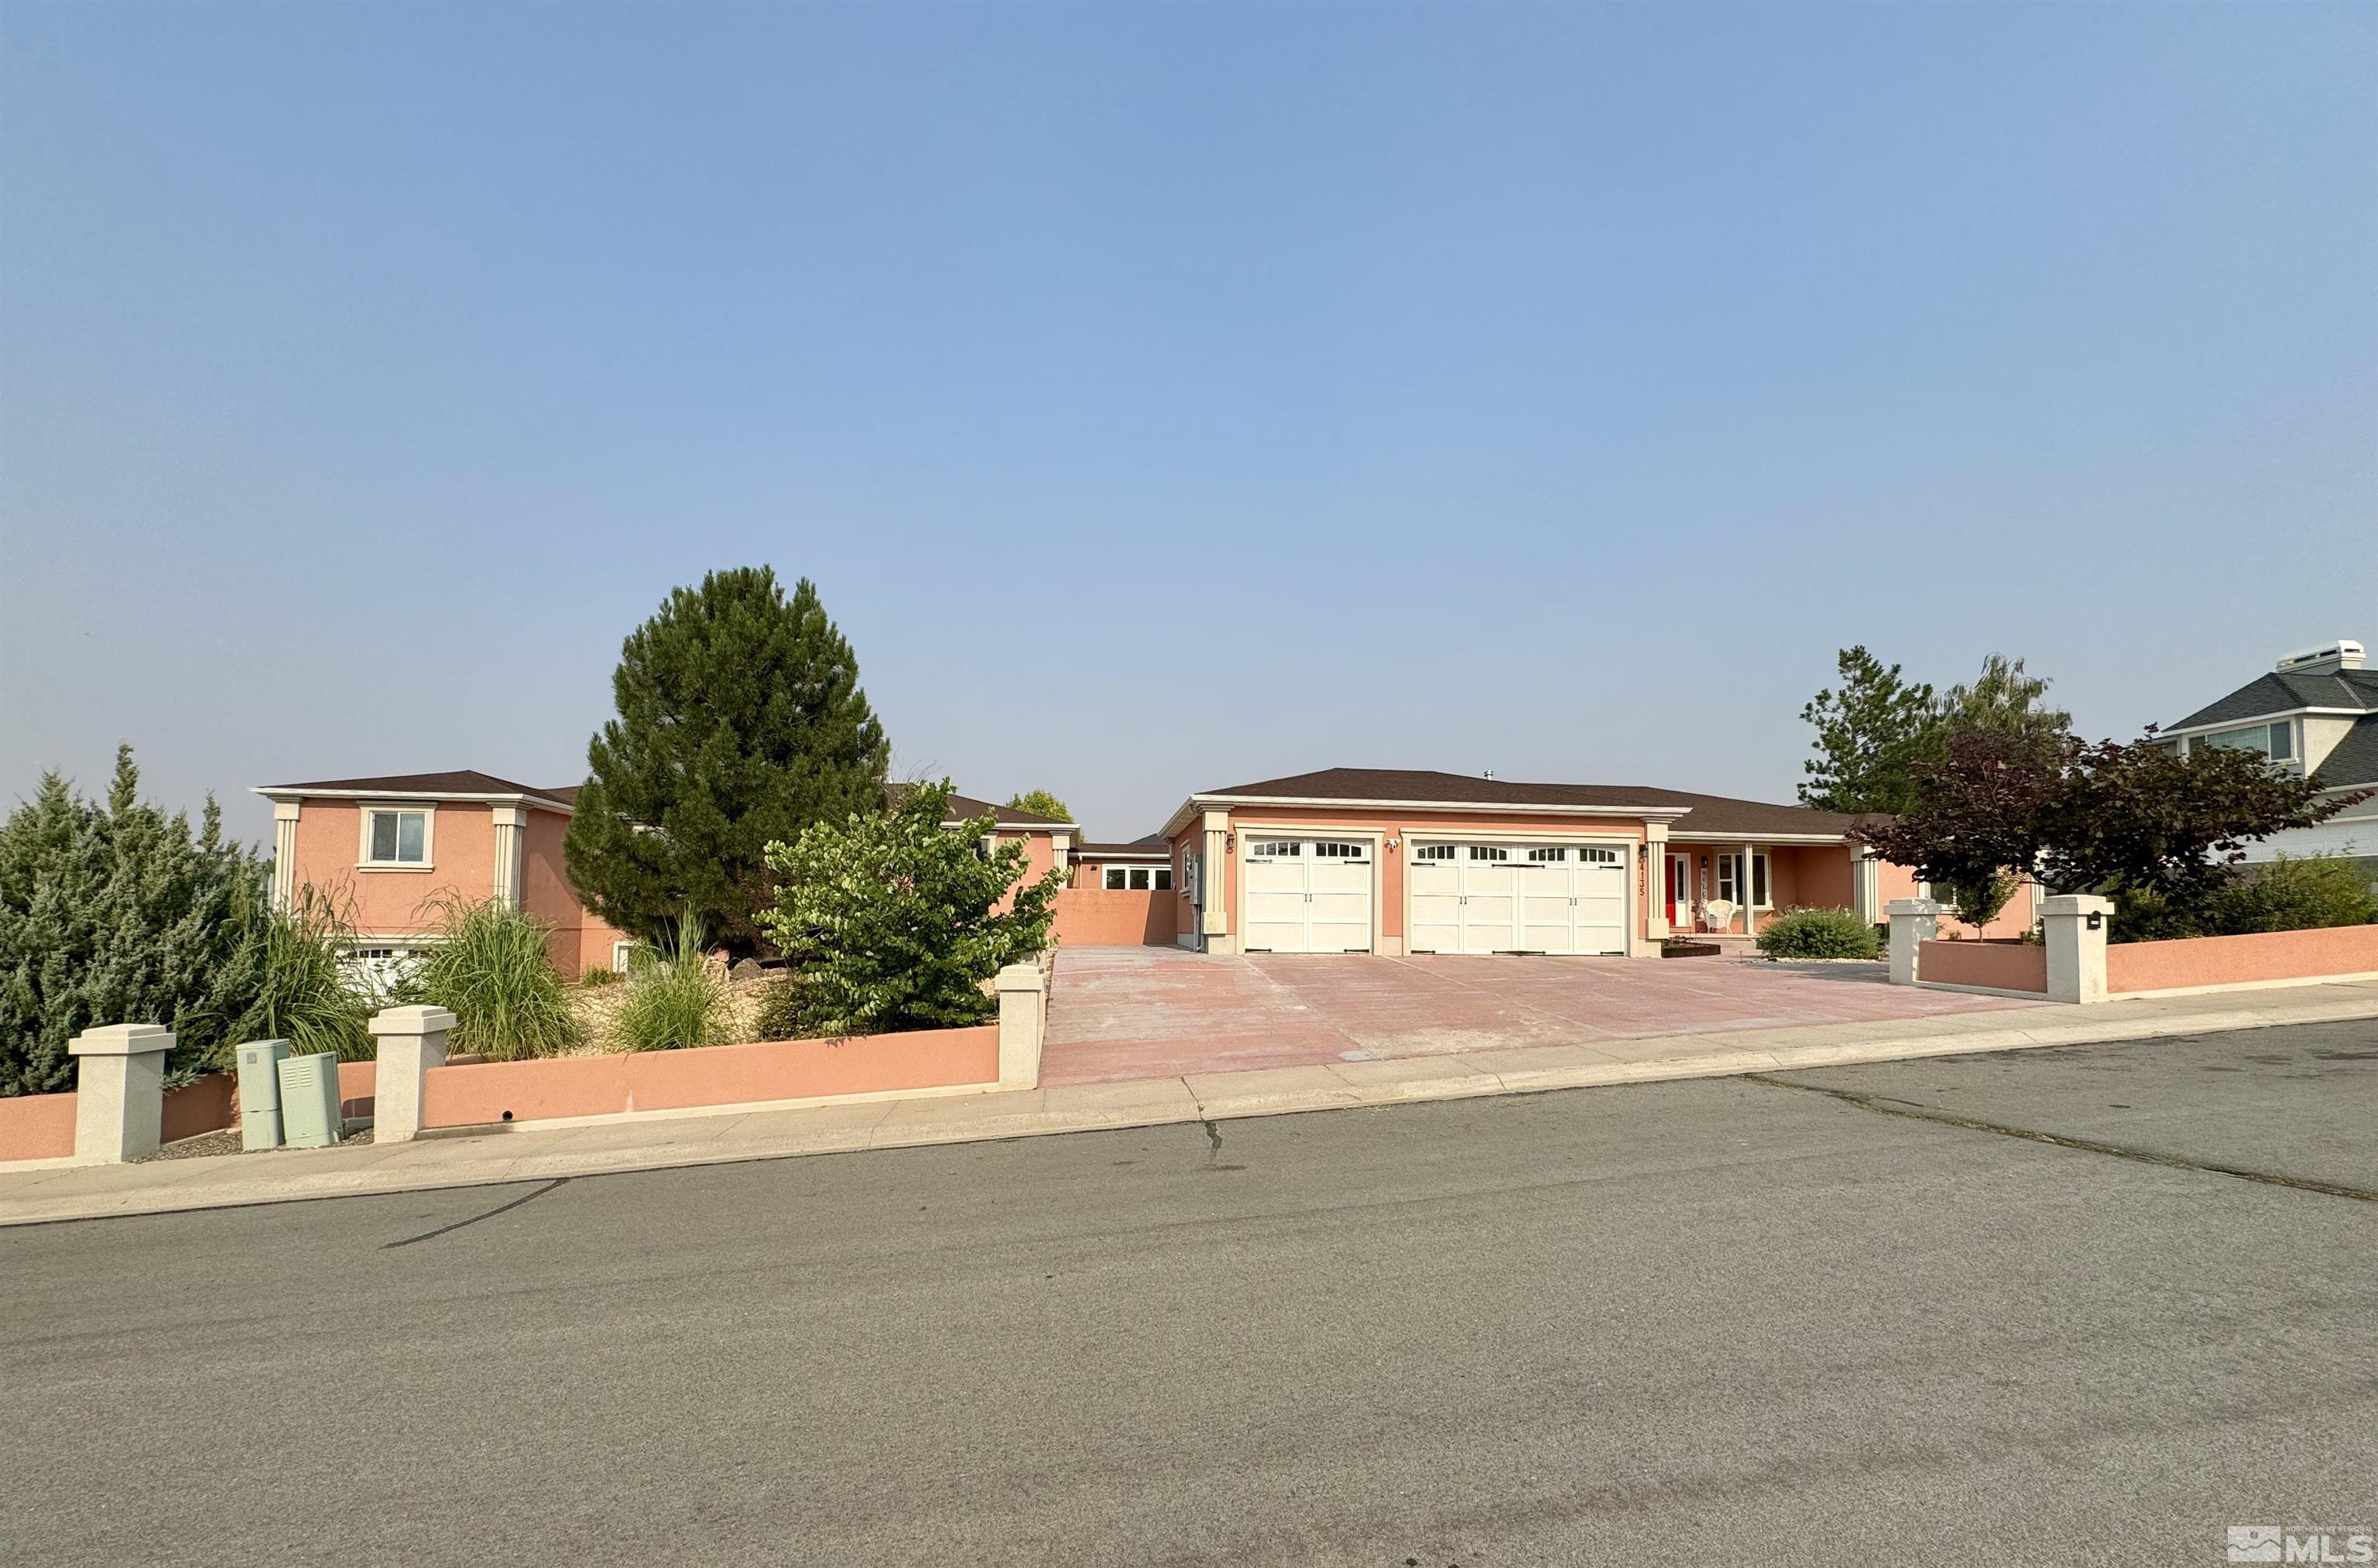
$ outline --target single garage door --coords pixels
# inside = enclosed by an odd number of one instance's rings
[[[1368,843],[1321,839],[1250,838],[1245,870],[1245,948],[1280,952],[1351,952],[1371,951],[1374,862]]]
[[[1408,872],[1411,952],[1447,953],[1536,952],[1567,955],[1623,953],[1626,950],[1627,854],[1623,847],[1425,843],[1415,844]]]

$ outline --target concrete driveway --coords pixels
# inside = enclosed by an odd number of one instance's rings
[[[1042,1082],[1074,1083],[1555,1045],[1583,1046],[1650,1036],[1892,1020],[2041,1005],[2007,999],[1889,986],[1881,964],[1782,964],[1736,959],[1644,960],[1591,958],[1285,955],[1222,957],[1151,947],[1065,949],[1058,955]]]

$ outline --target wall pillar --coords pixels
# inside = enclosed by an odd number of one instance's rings
[[[436,1006],[409,1005],[386,1010],[371,1017],[367,1026],[376,1038],[378,1061],[374,1095],[374,1143],[412,1141],[423,1129],[423,1098],[426,1071],[445,1064],[449,1035],[457,1021],[453,1012]]]
[[[296,900],[296,832],[302,806],[301,800],[273,800],[274,844],[271,892],[271,903],[274,909],[285,912],[293,907]]]
[[[996,978],[999,1004],[999,1087],[1003,1089],[1028,1089],[1038,1087],[1047,1014],[1046,977],[1038,964],[1017,964],[1002,967]]]
[[[494,865],[492,896],[496,904],[517,910],[521,905],[525,828],[529,812],[525,807],[499,805],[491,808],[494,831]]]
[[[1755,935],[1755,847],[1746,843],[1740,849],[1737,871],[1737,893],[1743,913],[1745,936]]]
[[[2108,922],[2114,907],[2111,901],[2101,896],[2064,894],[2048,897],[2039,904],[2046,950],[2048,996],[2050,1000],[2084,1004],[2108,1000],[2106,950]]]
[[[1940,906],[1935,900],[1920,899],[1892,900],[1886,907],[1890,931],[1889,951],[1890,982],[1895,985],[1911,985],[1918,982],[1918,944],[1936,938]]]
[[[68,1054],[78,1059],[75,1158],[85,1163],[123,1163],[155,1151],[161,1143],[163,1064],[175,1041],[172,1032],[157,1024],[132,1023],[98,1026],[84,1031],[68,1042]]]

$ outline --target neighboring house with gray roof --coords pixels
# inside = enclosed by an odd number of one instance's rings
[[[2183,753],[2207,747],[2257,750],[2284,771],[2316,778],[2333,796],[2378,789],[2378,672],[2367,668],[2361,642],[2342,638],[2279,659],[2273,670],[2156,732],[2156,741]],[[2378,795],[2316,827],[2286,832],[2247,846],[2248,863],[2269,861],[2278,856],[2340,855],[2355,858],[2378,880]]]

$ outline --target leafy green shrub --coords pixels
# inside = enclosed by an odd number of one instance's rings
[[[552,1054],[583,1042],[586,1031],[570,1008],[559,973],[552,966],[546,924],[525,912],[491,901],[473,904],[451,896],[434,901],[436,940],[402,988],[402,999],[441,1006],[457,1016],[450,1048],[501,1061]]]
[[[1813,959],[1875,959],[1880,952],[1874,927],[1849,909],[1790,909],[1774,917],[1758,935],[1757,947],[1771,957]]]
[[[2212,927],[2223,935],[2295,930],[2378,923],[2378,900],[2363,870],[2352,861],[2336,856],[2279,856],[2270,863],[2246,871],[2222,888],[2212,899],[2209,910]]]
[[[158,1023],[174,1031],[177,1045],[168,1070],[179,1075],[214,1054],[245,1006],[233,960],[243,940],[243,912],[265,903],[267,864],[222,834],[219,810],[210,797],[195,832],[186,816],[140,802],[132,749],[123,747],[106,801],[90,802],[53,772],[0,825],[0,1095],[72,1090],[77,1070],[66,1048],[72,1036],[89,1027],[121,1023]]]
[[[2106,937],[2108,943],[2118,943],[2185,939],[2218,934],[2206,908],[2192,905],[2153,889],[2117,888],[2108,894],[2115,905]]]
[[[797,981],[789,977],[771,982],[763,993],[757,1017],[757,1031],[762,1040],[777,1040],[815,1037],[830,1032],[811,1020],[811,1011]]]
[[[377,1053],[366,1022],[378,999],[352,969],[349,960],[354,937],[350,922],[327,895],[306,885],[291,910],[273,910],[260,892],[242,895],[239,946],[227,966],[219,992],[225,1013],[210,1017],[205,1033],[213,1038],[207,1065],[221,1071],[232,1070],[236,1046],[255,1039],[286,1039],[296,1055],[333,1053],[342,1060],[370,1060]]]
[[[795,844],[771,844],[767,862],[782,880],[777,904],[761,922],[789,963],[788,994],[802,1034],[868,1034],[973,1024],[995,1014],[996,1002],[984,987],[1002,966],[1027,958],[1046,945],[1063,869],[1026,884],[1027,849],[1020,840],[983,851],[994,820],[988,814],[954,831],[946,828],[952,785],[945,781],[906,788],[891,809],[810,828]]]
[[[610,965],[594,965],[586,968],[582,977],[582,987],[589,989],[599,988],[618,983],[623,976]]]
[[[629,1050],[643,1051],[700,1047],[725,1043],[727,985],[704,953],[702,922],[690,919],[681,926],[674,954],[652,953],[632,964],[626,995],[615,1024],[619,1042]]]

